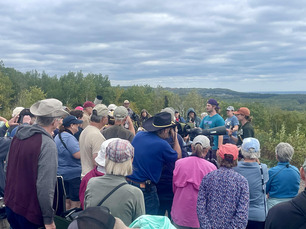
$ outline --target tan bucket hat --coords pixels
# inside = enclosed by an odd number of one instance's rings
[[[41,100],[35,103],[30,107],[30,111],[33,115],[37,116],[52,117],[64,117],[68,115],[69,114],[66,110],[65,112],[62,102],[56,99],[52,98],[48,99]]]

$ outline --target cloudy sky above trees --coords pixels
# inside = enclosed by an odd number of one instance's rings
[[[0,5],[0,58],[6,67],[12,67],[23,72],[30,71],[35,69],[39,72],[45,71],[49,76],[60,76],[69,72],[98,73],[109,76],[112,85],[141,85],[148,84],[152,86],[179,87],[227,88],[238,91],[305,91],[306,79],[306,2],[299,0],[286,1],[282,0],[219,0],[215,1],[203,0],[157,0],[153,1],[139,0],[114,1],[54,0],[1,0]]]

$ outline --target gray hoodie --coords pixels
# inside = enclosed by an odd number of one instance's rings
[[[52,224],[54,215],[53,204],[54,194],[57,177],[58,155],[56,145],[51,135],[44,129],[40,125],[34,124],[36,125],[23,125],[19,127],[17,132],[16,137],[21,140],[26,139],[38,133],[42,134],[42,138],[41,151],[39,156],[38,165],[38,169],[36,186],[37,190],[37,196],[41,210],[43,219],[45,224]],[[15,163],[8,161],[8,164]]]
[[[195,127],[199,127],[201,122],[201,120],[196,114],[195,110],[193,108],[189,108],[187,111],[187,115],[186,120],[187,124],[189,122],[194,122],[195,126]],[[190,112],[192,112],[196,115],[193,116],[195,116],[194,120],[190,120],[189,115]]]

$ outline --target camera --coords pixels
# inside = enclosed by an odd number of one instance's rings
[[[177,124],[173,127],[175,128],[176,126],[178,130],[178,134],[182,136],[182,137],[186,137],[189,134],[187,130],[191,130],[189,129],[194,128],[194,124],[192,123],[187,123],[189,124],[178,122],[176,121],[175,123]]]
[[[186,137],[189,134],[192,139],[198,135],[203,135],[207,136],[216,135],[225,135],[226,133],[226,128],[227,127],[223,126],[207,129],[195,128],[193,123],[187,123],[189,124],[184,123],[176,122],[176,126],[174,126],[174,128],[177,127],[178,131],[178,135],[179,133],[182,137]]]
[[[190,134],[201,135],[209,136],[214,135],[225,135],[226,133],[226,127],[224,126],[220,126],[218,127],[207,129],[195,128],[187,129],[186,132]]]

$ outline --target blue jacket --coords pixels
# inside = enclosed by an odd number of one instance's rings
[[[266,187],[266,191],[267,195],[269,192],[269,197],[272,198],[291,198],[295,197],[298,193],[300,184],[300,175],[299,171],[296,167],[289,164],[289,162],[279,162],[276,166],[270,169],[269,170],[269,180],[267,183]]]

